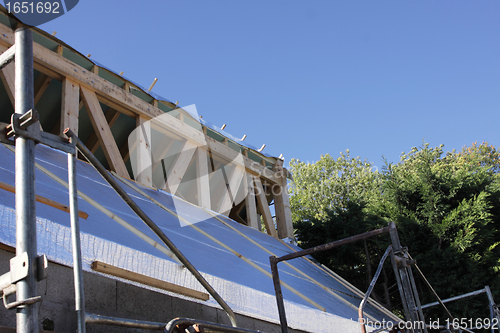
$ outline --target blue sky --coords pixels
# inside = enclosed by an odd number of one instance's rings
[[[379,168],[383,166],[382,155],[392,162],[398,162],[400,153],[422,144],[423,139],[433,146],[444,144],[446,150],[458,149],[475,141],[500,145],[500,2],[496,0],[364,1],[219,0],[215,1],[125,0],[82,0],[71,12],[39,27],[49,32],[57,31],[57,37],[116,72],[124,71],[124,76],[147,88],[156,76],[159,80],[152,91],[183,106],[194,104],[203,118],[217,125],[227,124],[226,131],[238,137],[247,134],[247,141],[257,147],[266,144],[265,152],[275,156],[283,154],[287,164],[291,158],[313,162],[326,152],[337,158],[341,150],[350,149],[351,155],[365,158]]]

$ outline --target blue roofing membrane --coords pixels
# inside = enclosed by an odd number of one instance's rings
[[[188,221],[199,221],[192,227],[183,223],[176,217],[131,187],[121,183],[123,188],[162,230],[226,301],[234,312],[273,322],[279,323],[272,279],[267,275],[233,253],[227,247],[246,258],[270,274],[269,260],[270,252],[280,257],[293,251],[283,243],[272,237],[222,216],[217,219],[209,212],[162,191],[155,190],[136,184],[141,190]],[[283,263],[279,263],[280,279],[301,295],[283,287],[288,322],[290,327],[312,332],[359,332],[357,308],[361,301],[360,292],[356,292],[342,279],[304,258],[297,258],[288,262],[294,269]],[[149,244],[85,200],[79,196],[79,209],[89,214],[87,219],[80,219],[83,266],[85,271],[91,271],[90,264],[96,260],[125,269],[200,291],[205,291],[191,274],[163,252]],[[72,266],[70,227],[70,217],[68,213],[44,204],[37,202],[37,240],[38,252],[46,254],[51,261]],[[159,239],[130,209],[90,164],[78,160],[77,165],[77,186],[79,190],[147,236],[161,244]],[[13,193],[0,189],[0,242],[15,246],[15,201]],[[67,155],[39,144],[36,149],[36,163],[67,183]],[[68,206],[68,189],[37,168],[36,173],[36,193]],[[14,153],[0,144],[0,181],[14,185]],[[373,320],[398,320],[373,301],[365,307],[365,316]],[[211,297],[207,302],[190,299],[211,306],[220,307]],[[305,298],[310,299],[327,311],[322,311]],[[200,230],[212,236],[217,242],[204,235]],[[163,290],[147,287],[160,292],[172,294]]]

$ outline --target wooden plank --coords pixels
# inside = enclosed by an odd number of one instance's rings
[[[122,145],[119,150],[123,160],[125,164],[130,157],[130,151],[128,146],[128,140],[122,144]],[[135,148],[134,146],[133,148]]]
[[[137,175],[134,175],[137,181],[152,188],[152,170],[151,139],[151,133],[150,122],[143,117],[139,116],[136,119],[136,123],[137,125],[135,134],[136,134],[137,147],[136,150],[136,171]]]
[[[0,78],[2,82],[13,107],[15,108],[15,66],[14,62],[11,62],[11,63],[4,67],[0,72]]]
[[[52,80],[52,78],[42,73],[40,73],[34,83],[34,90],[35,94],[34,99],[34,104],[36,107],[36,105],[50,84]]]
[[[80,89],[79,84],[69,78],[64,78],[62,84],[61,116],[60,129],[60,135],[62,136],[65,129],[70,128],[78,137],[79,110],[79,101],[80,97],[79,93]]]
[[[36,201],[66,212],[70,213],[70,207],[48,198],[38,195],[36,195]],[[0,181],[0,188],[4,190],[8,191],[12,193],[15,193],[15,186]],[[89,215],[85,212],[79,210],[78,214],[80,218],[87,219]]]
[[[81,92],[84,103],[95,132],[96,132],[98,138],[106,158],[109,164],[110,168],[122,177],[129,177],[129,175],[124,162],[104,115],[96,95],[90,90],[84,87],[80,87]]]
[[[254,185],[252,176],[248,175],[245,175],[247,187],[247,196],[245,200],[245,204],[247,221],[246,220],[247,225],[259,231],[260,220],[257,214],[257,209],[256,202]]]
[[[0,249],[3,250],[8,251],[6,252],[16,253],[16,251],[15,247],[10,246],[2,243],[0,241]]]
[[[105,115],[106,121],[107,122],[109,127],[112,128],[112,127],[119,117],[121,113],[111,108],[108,108]],[[85,144],[89,150],[93,153],[96,151],[100,144],[97,136],[95,132],[95,130],[89,137],[85,143]]]
[[[181,183],[183,177],[188,169],[194,154],[197,146],[190,142],[191,141],[186,141],[183,146],[181,152],[177,156],[176,160],[174,163],[167,176],[167,182],[163,188],[173,194],[177,193],[177,190]]]
[[[103,273],[126,279],[132,281],[140,283],[172,292],[205,301],[209,300],[209,295],[205,293],[195,290],[150,277],[113,266],[98,261],[94,261],[91,265],[92,270]]]
[[[289,237],[292,238],[294,237],[294,231],[289,198],[287,189],[286,174],[285,170],[283,167],[283,160],[278,159],[273,168],[277,175],[281,175],[282,181],[282,185],[272,185],[272,193],[274,197],[274,203],[276,219],[277,226],[278,236],[281,239]]]
[[[228,216],[232,208],[234,203],[236,203],[239,186],[241,185],[244,174],[243,170],[240,169],[233,165],[233,169],[230,175],[228,175],[227,183],[227,187],[223,193],[222,199],[219,206],[217,211],[222,214]],[[225,171],[229,170],[225,166]]]
[[[153,174],[154,172],[159,165],[161,165],[161,161],[166,157],[168,152],[176,141],[167,136],[164,136],[158,145],[155,144],[156,147],[153,152],[153,165],[152,170]]]
[[[201,147],[196,148],[196,159],[197,185],[198,205],[204,208],[211,209],[210,187],[209,182],[209,173],[207,156],[206,151]]]
[[[221,158],[225,161],[235,163],[238,167],[243,168],[249,173],[267,180],[274,184],[278,183],[273,171],[246,157],[241,155],[242,164],[240,165],[237,160],[235,160],[239,153],[227,146],[203,134],[204,133],[180,121],[176,118],[169,115],[168,113],[163,116],[155,119],[154,122],[158,124],[157,127],[164,127],[164,135],[172,135],[172,134],[183,137],[199,146],[207,146],[211,153]]]
[[[255,192],[257,200],[257,204],[260,212],[261,212],[264,222],[268,234],[276,238],[277,238],[277,234],[271,214],[267,201],[264,189],[260,179],[257,177],[253,177]]]

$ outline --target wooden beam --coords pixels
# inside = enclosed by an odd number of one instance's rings
[[[181,151],[178,155],[174,163],[167,176],[167,181],[164,187],[164,189],[175,195],[181,183],[183,177],[189,167],[197,146],[190,142],[191,141],[186,141],[183,146]]]
[[[112,128],[112,127],[119,117],[121,113],[109,107],[105,114],[106,122],[107,122],[109,127]],[[85,144],[89,150],[93,153],[95,153],[95,152],[99,146],[99,141],[95,132],[95,130],[89,137],[85,143]]]
[[[104,79],[92,72],[78,65],[35,42],[33,48],[34,52],[35,68],[44,73],[54,73],[60,77],[72,77],[80,86],[96,92],[100,101],[120,112],[130,115],[139,115],[143,116],[147,119],[166,114],[162,110]],[[211,138],[205,140],[205,136],[201,131],[197,130],[169,115],[166,116],[172,118],[169,122],[168,130],[175,132],[180,129],[180,135],[195,143],[203,141],[200,145],[209,144],[214,153],[228,160],[232,160],[235,151],[219,142],[217,142]],[[244,157],[244,166],[248,172],[254,175],[270,181],[276,184],[276,180],[271,171],[264,168],[250,159]],[[14,34],[12,29],[0,24],[0,44],[9,47],[13,45],[14,41]]]
[[[194,298],[205,301],[209,300],[209,295],[205,293],[199,291],[174,284],[137,273],[127,270],[119,268],[115,266],[109,265],[99,261],[94,261],[91,265],[92,270],[103,273],[108,274],[146,285],[165,290],[186,296]]]
[[[34,42],[34,52],[35,62],[43,65],[50,70],[64,76],[71,76],[82,86],[84,86],[98,93],[98,99],[102,102],[118,111],[128,115],[137,114],[143,116],[147,119],[166,114],[162,110],[119,87],[91,72],[73,63],[67,59]],[[235,151],[221,143],[216,141],[211,138],[207,138],[216,154],[229,159],[233,156]],[[245,157],[245,166],[250,173],[265,178],[269,178],[270,181],[275,182],[271,174],[265,171],[254,162]],[[13,32],[7,27],[0,25],[0,41],[10,48],[13,40]],[[176,125],[183,124],[182,129],[189,128],[191,133],[185,134],[181,131],[180,134],[183,138],[193,139],[193,130],[199,138],[202,132],[195,129],[175,118],[170,116],[178,122],[168,128],[175,132]],[[172,107],[176,107],[172,103]],[[204,141],[201,145],[205,145]]]
[[[228,216],[235,202],[237,205],[237,196],[240,185],[241,185],[244,174],[244,171],[233,165],[232,171],[230,175],[227,174],[228,167],[225,165],[224,169],[228,178],[227,181],[227,186],[223,194],[222,199],[219,206],[217,211],[224,215]]]
[[[267,201],[264,189],[260,179],[257,177],[253,177],[255,192],[257,200],[257,204],[260,212],[262,215],[268,234],[276,238],[277,238],[277,234],[271,214]]]
[[[107,123],[99,102],[95,93],[85,87],[81,87],[81,92],[84,103],[93,127],[96,133],[106,158],[111,169],[121,176],[128,178],[129,175],[116,143],[109,127]]]
[[[61,116],[61,120],[60,135],[62,136],[65,129],[70,128],[78,137],[79,110],[79,101],[80,97],[79,94],[80,88],[78,83],[69,78],[64,78],[62,84]]]
[[[209,182],[209,173],[207,156],[206,151],[201,147],[196,148],[196,168],[198,204],[199,206],[204,208],[211,209],[210,187]]]
[[[38,195],[36,195],[36,201],[66,212],[70,213],[70,209],[69,206],[60,203],[51,199]],[[12,193],[15,193],[15,186],[0,181],[0,188],[4,190],[8,191]],[[85,212],[79,210],[78,214],[80,218],[87,219],[89,215]]]
[[[247,221],[247,225],[259,231],[260,221],[257,212],[256,202],[254,185],[252,176],[248,175],[245,175],[247,187],[247,195],[245,201],[245,205]]]
[[[150,122],[143,117],[139,116],[136,119],[136,124],[137,126],[135,132],[137,145],[136,152],[136,161],[131,161],[135,163],[136,167],[134,172],[136,172],[135,179],[139,182],[152,188],[152,174],[151,135],[151,131]]]
[[[273,168],[277,175],[281,175],[282,181],[282,185],[276,185],[278,184],[272,186],[272,193],[274,197],[274,203],[276,219],[277,226],[278,236],[281,239],[289,237],[292,238],[294,237],[294,231],[289,198],[287,188],[286,173],[283,167],[283,160],[278,159]]]
[[[161,161],[166,157],[168,152],[176,141],[167,136],[164,136],[158,145],[155,144],[155,148],[153,151],[153,165],[152,170],[153,174],[154,172],[159,165],[161,165]]]
[[[0,249],[3,250],[7,251],[8,252],[15,253],[16,251],[15,247],[10,246],[2,243],[0,241]]]
[[[120,154],[125,164],[127,161],[130,157],[130,151],[128,141],[127,139],[122,145],[119,150],[120,152]]]
[[[278,182],[272,170],[268,169],[245,156],[241,155],[242,164],[240,165],[237,160],[235,160],[239,153],[224,144],[219,142],[214,139],[204,135],[203,132],[196,129],[165,113],[164,115],[155,119],[154,121],[156,128],[163,128],[164,134],[167,135],[176,135],[185,138],[199,146],[206,146],[210,149],[211,153],[223,159],[224,161],[234,163],[241,168],[245,168],[248,173],[255,175],[274,183]]]
[[[0,72],[0,78],[2,82],[13,107],[15,108],[15,66],[14,62],[11,62],[11,63],[4,67]]]
[[[40,73],[34,83],[34,89],[35,93],[34,100],[34,104],[36,107],[36,105],[50,84],[52,80],[52,78],[42,73]]]

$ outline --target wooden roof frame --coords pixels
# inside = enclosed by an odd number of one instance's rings
[[[276,221],[278,225],[278,234],[274,228],[267,201],[264,196],[257,193],[249,195],[246,200],[249,200],[245,206],[248,210],[248,225],[255,228],[257,223],[256,202],[268,229],[272,229],[269,233],[275,237],[279,234],[279,238],[294,237],[288,197],[286,190],[286,180],[283,176],[282,160],[271,158],[274,163],[274,169],[267,168],[264,158],[260,164],[248,157],[248,148],[242,147],[242,165],[234,162],[233,158],[238,152],[228,146],[227,137],[220,142],[206,135],[207,129],[200,124],[201,130],[194,128],[183,121],[181,112],[179,119],[158,108],[158,101],[154,99],[149,103],[130,92],[130,83],[126,82],[122,88],[98,75],[100,69],[96,66],[89,70],[71,61],[63,56],[63,46],[59,45],[55,52],[34,41],[33,46],[34,68],[44,75],[37,82],[36,96],[38,100],[52,80],[62,81],[62,96],[60,128],[70,127],[74,132],[78,132],[78,113],[81,107],[80,98],[84,103],[95,131],[95,135],[103,150],[110,167],[124,178],[128,176],[124,161],[123,155],[113,138],[110,128],[113,122],[105,117],[99,103],[105,104],[113,110],[143,122],[161,116],[161,124],[169,133],[187,140],[189,146],[196,146],[196,155],[200,158],[204,153],[235,164],[237,168],[248,174],[259,189],[265,183],[279,190],[280,195],[274,197],[275,204],[280,205],[276,210]],[[0,52],[3,52],[14,44],[14,30],[0,23]],[[9,67],[5,67],[0,76],[8,94],[10,89],[12,72]],[[211,203],[206,198],[199,198],[199,204],[205,207]],[[201,177],[199,190],[208,183],[207,178]],[[187,162],[181,163],[184,169]],[[197,167],[205,169],[204,164]],[[171,102],[172,109],[177,107]],[[40,33],[39,29],[33,28],[36,32]],[[251,150],[255,154],[259,153]]]

